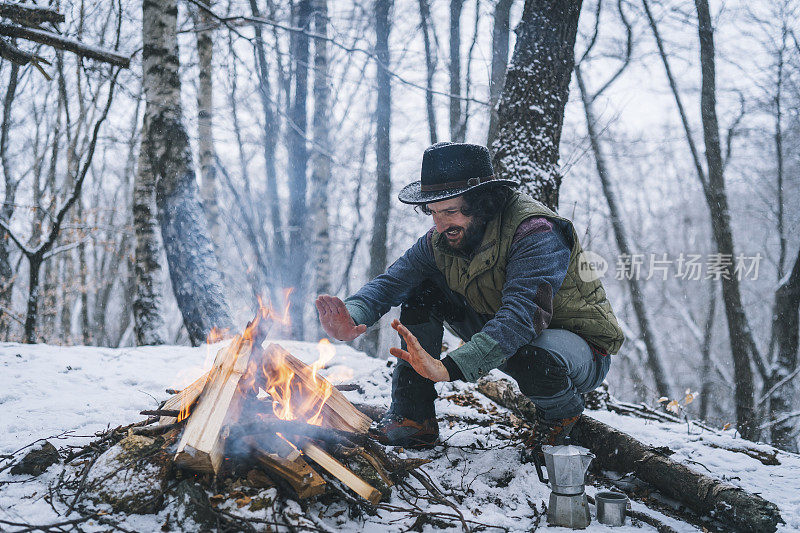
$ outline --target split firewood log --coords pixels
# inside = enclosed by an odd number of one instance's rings
[[[324,492],[326,487],[326,482],[300,455],[299,451],[291,447],[286,441],[282,445],[278,444],[280,439],[270,440],[270,450],[265,449],[257,438],[245,436],[244,440],[250,450],[250,456],[271,474],[276,476],[287,482],[296,493],[298,498],[302,499],[318,495]]]
[[[269,344],[264,351],[264,357],[268,364],[288,367],[294,375],[293,379],[299,386],[312,390],[317,390],[321,387],[325,387],[329,390],[330,394],[321,409],[322,421],[323,426],[354,433],[366,433],[371,424],[372,420],[353,406],[341,392],[320,376],[313,373],[311,367],[299,360],[278,344]]]
[[[335,477],[361,497],[369,501],[373,505],[378,503],[381,499],[381,492],[350,470],[330,454],[316,444],[310,441],[306,441],[301,447],[303,454],[312,460],[329,473]]]
[[[776,505],[739,487],[697,472],[673,460],[654,447],[646,445],[625,433],[583,414],[571,433],[572,441],[591,450],[596,456],[595,462],[598,467],[619,472],[631,472],[667,496],[682,503],[702,516],[708,516],[737,531],[775,532],[778,524],[784,522]],[[497,403],[509,409],[522,418],[531,422],[535,421],[535,406],[527,397],[521,394],[508,379],[493,380],[481,379],[477,387],[478,391]]]
[[[189,385],[169,398],[159,410],[166,411],[176,411],[179,413],[173,416],[165,415],[161,416],[158,424],[163,425],[175,424],[179,415],[182,419],[186,417],[200,395],[209,377],[211,371],[205,373]]]
[[[253,349],[253,339],[240,335],[218,353],[215,362],[208,379],[186,425],[175,456],[175,463],[180,467],[208,473],[218,473],[223,460],[224,442],[225,436],[223,432],[227,424],[235,423],[244,397],[237,392],[240,379],[247,369]]]

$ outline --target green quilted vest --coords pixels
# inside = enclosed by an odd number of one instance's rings
[[[445,237],[434,230],[432,243],[437,266],[443,273],[450,288],[464,296],[472,308],[478,313],[494,315],[500,307],[508,257],[513,237],[519,225],[533,215],[566,222],[571,229],[572,239],[571,256],[566,276],[553,301],[553,315],[549,327],[569,330],[610,353],[617,353],[625,340],[599,278],[586,281],[579,276],[579,265],[582,248],[571,221],[558,215],[539,202],[524,194],[514,193],[504,209],[502,215],[491,220],[487,225],[483,239],[471,259],[455,254],[447,250]]]

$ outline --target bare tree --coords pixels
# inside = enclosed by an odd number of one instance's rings
[[[391,26],[391,10],[393,6],[393,0],[375,0],[374,4],[376,41],[375,50],[377,58],[377,92],[375,148],[376,152],[376,184],[375,205],[370,252],[369,278],[374,278],[384,272],[387,262],[387,243],[391,188],[391,100],[390,54],[388,45]],[[380,332],[379,326],[375,326],[368,334],[364,342],[367,350],[374,356],[378,348]]]
[[[228,62],[228,78],[230,82],[228,94],[233,130],[237,145],[241,185],[235,184],[217,157],[217,165],[238,209],[230,212],[237,212],[238,216],[232,218],[228,221],[238,223],[246,240],[250,245],[257,268],[249,270],[247,276],[252,288],[252,294],[276,296],[274,291],[276,283],[280,283],[279,274],[274,267],[274,263],[283,259],[276,258],[268,234],[267,214],[263,212],[262,203],[252,189],[250,174],[248,170],[248,160],[239,108],[239,96],[238,58],[235,51],[233,35],[229,34],[229,52],[233,60]],[[268,142],[262,139],[262,147]]]
[[[460,55],[461,41],[461,34],[460,30],[461,16],[464,0],[450,0],[449,51],[449,64],[448,68],[450,80],[449,87],[449,117],[450,139],[454,142],[463,142],[463,137],[460,137],[460,128],[462,121],[462,102],[459,97],[461,93],[461,59]]]
[[[9,130],[11,123],[12,105],[16,95],[16,91],[19,78],[19,65],[13,63],[10,68],[8,82],[3,101],[2,123],[0,123],[0,166],[2,167],[5,187],[3,204],[0,210],[0,219],[8,225],[15,209],[17,189],[21,180],[14,175],[8,155]],[[15,276],[11,263],[11,250],[7,234],[3,228],[0,232],[0,323],[5,334],[10,326],[8,321],[10,310],[10,305]]]
[[[275,154],[279,135],[279,125],[275,110],[275,103],[277,99],[277,92],[272,91],[269,76],[269,69],[261,25],[255,23],[254,28],[255,39],[254,44],[254,53],[256,60],[258,79],[258,91],[264,117],[264,125],[262,141],[265,166],[265,185],[273,237],[272,256],[276,269],[271,273],[273,277],[282,276],[286,271],[283,267],[287,254],[284,233],[284,226],[281,216],[280,201],[278,197]],[[252,13],[254,17],[261,17],[255,0],[249,0]]]
[[[289,284],[293,290],[291,297],[292,304],[290,309],[292,333],[295,339],[301,339],[305,336],[303,319],[306,301],[306,288],[305,271],[307,264],[309,242],[306,237],[307,223],[307,207],[306,203],[308,152],[306,144],[309,47],[309,37],[307,32],[292,32],[292,53],[294,73],[294,97],[289,113],[290,126],[287,130],[289,159],[289,180],[290,202],[288,231],[289,237],[289,254],[291,258],[291,265],[287,264],[289,271]],[[295,6],[296,12],[296,23],[299,28],[307,29],[311,21],[311,0],[299,0]]]
[[[437,52],[433,49],[432,36],[435,41],[435,31],[431,23],[430,10],[430,6],[428,0],[419,0],[420,23],[420,27],[422,31],[425,53],[426,73],[426,110],[429,132],[430,144],[438,143],[437,123],[433,97],[433,79],[435,75],[437,60]]]
[[[134,279],[135,293],[132,304],[135,342],[139,345],[154,345],[163,344],[166,339],[166,333],[162,307],[162,296],[163,292],[161,258],[161,245],[159,237],[156,204],[156,175],[148,155],[154,150],[149,145],[151,138],[142,135],[137,168],[133,186],[132,213],[136,244],[133,275]],[[142,131],[150,129],[147,123],[150,118],[145,116]]]
[[[481,0],[475,0],[475,13],[472,37],[470,43],[467,54],[467,62],[464,83],[463,107],[461,113],[461,119],[458,128],[456,137],[462,142],[465,140],[469,120],[471,116],[470,105],[473,100],[471,96],[471,92],[473,84],[472,79],[472,68],[474,61],[474,51],[477,45],[480,34],[480,6]]]
[[[798,356],[800,321],[800,250],[789,275],[782,280],[776,292],[772,323],[777,341],[777,348],[774,360],[771,366],[772,370],[765,386],[770,403],[770,430],[771,442],[776,446],[789,451],[797,452],[798,448],[795,420],[797,386],[795,378],[800,370],[798,363]]]
[[[701,113],[708,174],[704,189],[711,216],[713,233],[718,252],[732,258],[736,258],[725,184],[724,171],[716,107],[716,73],[713,28],[707,0],[695,0],[698,17],[698,30],[700,38],[701,81]],[[722,278],[721,283],[733,356],[736,387],[737,428],[745,438],[755,438],[757,433],[754,416],[754,386],[751,362],[761,357],[753,337],[741,299],[738,277],[729,272],[729,276]]]
[[[712,232],[717,252],[721,258],[735,258],[735,253],[724,175],[724,166],[716,108],[716,90],[713,30],[707,2],[695,0],[698,17],[698,30],[700,39],[701,83],[701,115],[705,145],[707,172],[703,168],[698,149],[691,134],[691,130],[658,28],[647,1],[641,0],[661,58],[676,103],[697,174],[711,215]],[[755,343],[742,303],[738,278],[730,271],[720,278],[734,368],[737,428],[745,438],[755,438],[757,434],[754,406],[754,380],[750,364],[755,363],[766,376],[766,365]]]
[[[562,178],[558,169],[559,149],[564,110],[567,101],[569,84],[574,63],[574,50],[581,0],[526,0],[521,21],[516,30],[517,40],[511,63],[507,71],[505,84],[498,111],[498,134],[492,145],[496,173],[506,179],[514,179],[520,182],[528,192],[551,208],[557,208],[559,190]]]
[[[208,10],[197,7],[191,12],[194,20],[198,58],[198,91],[197,98],[199,163],[201,183],[200,188],[203,205],[208,222],[211,238],[214,245],[218,261],[223,262],[221,249],[222,234],[217,197],[217,186],[214,141],[213,136],[213,74],[214,70],[213,59],[213,19]],[[212,0],[197,0],[204,6],[212,7]]]
[[[790,29],[796,15],[797,2],[785,1],[773,3],[766,17],[759,17],[751,12],[749,19],[764,28],[766,52],[774,58],[774,68],[768,69],[767,96],[769,101],[768,108],[774,122],[774,131],[771,139],[774,144],[775,162],[775,197],[771,202],[776,219],[776,231],[778,239],[778,258],[776,266],[776,275],[778,282],[773,301],[770,337],[768,350],[769,370],[763,385],[764,393],[758,405],[768,403],[770,442],[774,445],[790,451],[798,451],[795,418],[793,414],[796,396],[796,383],[792,378],[798,371],[798,306],[800,302],[800,254],[787,275],[786,268],[788,241],[786,231],[785,195],[786,157],[784,144],[787,132],[784,123],[786,119],[784,109],[789,101],[787,87],[791,87],[792,79],[790,40],[793,36]],[[800,53],[800,47],[795,51]]]
[[[8,234],[11,239],[19,248],[28,261],[29,275],[27,306],[24,328],[24,339],[26,343],[33,343],[37,342],[36,328],[39,314],[40,278],[41,269],[43,262],[59,253],[66,252],[74,248],[79,243],[72,243],[57,248],[53,247],[63,227],[66,216],[81,194],[83,184],[93,159],[100,128],[107,117],[113,98],[116,81],[119,69],[110,78],[107,100],[99,118],[94,125],[85,158],[78,175],[74,177],[74,184],[68,197],[52,217],[52,224],[49,231],[44,240],[34,247],[23,243],[21,239],[16,236],[5,221],[0,220],[0,225]]]
[[[169,0],[161,2],[143,2],[143,84],[146,97],[145,119],[142,134],[142,149],[155,179],[158,216],[174,293],[192,344],[203,343],[213,327],[224,329],[232,327],[227,303],[223,294],[220,277],[196,183],[188,137],[183,121],[180,97],[181,87],[177,38],[177,0]]]
[[[311,211],[313,215],[315,287],[316,294],[327,294],[331,292],[331,246],[328,204],[328,188],[331,177],[330,144],[330,120],[329,115],[331,103],[328,76],[328,42],[321,37],[314,40],[314,108],[312,124],[314,146],[311,159],[312,172]],[[328,15],[327,0],[315,0],[314,21],[314,28],[316,35],[327,38]],[[317,326],[318,333],[322,330]]]

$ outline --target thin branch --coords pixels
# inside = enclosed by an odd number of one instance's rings
[[[630,62],[633,48],[633,36],[632,27],[625,14],[622,5],[622,1],[619,0],[617,6],[621,21],[625,27],[626,33],[626,45],[625,54],[623,62],[618,69],[594,94],[591,98],[591,102],[595,100],[618,79],[627,67]]]
[[[70,243],[54,248],[42,255],[42,261],[61,253],[66,252],[75,248],[89,241],[94,237],[90,234],[77,241]]]
[[[664,66],[666,75],[677,106],[686,137],[688,143],[699,180],[707,197],[709,196],[709,187],[707,178],[701,162],[699,152],[693,137],[687,115],[674,77],[671,68],[657,24],[652,14],[647,0],[641,0],[652,32],[654,36],[661,59]]]
[[[588,56],[588,55],[593,48],[597,40],[599,32],[601,10],[602,6],[602,0],[598,0],[596,9],[595,14],[595,18],[593,34],[589,41],[585,50],[580,59],[575,64],[581,64]]]
[[[113,98],[116,82],[121,69],[120,67],[111,77],[107,100],[102,114],[99,119],[95,122],[85,161],[78,178],[75,183],[72,193],[68,199],[58,212],[47,240],[39,246],[35,252],[37,255],[42,256],[50,250],[58,236],[64,219],[71,206],[76,202],[80,194],[84,181],[92,162],[97,142],[100,127],[107,118]]]
[[[800,411],[795,411],[787,414],[779,418],[764,423],[759,426],[759,429],[764,429],[775,425],[789,420],[793,418],[800,417]]]
[[[14,233],[8,225],[4,220],[0,219],[0,225],[8,234],[12,240],[20,249],[27,257],[34,255],[35,251],[24,244],[22,242]]]
[[[787,383],[800,373],[800,365],[796,369],[779,381],[760,397],[757,402],[757,406],[761,406],[781,387]]]
[[[745,105],[745,99],[742,93],[739,91],[740,109],[739,113],[727,130],[725,146],[726,146],[724,159],[723,160],[723,169],[726,168],[731,156],[732,144],[733,139],[736,133],[736,129],[741,122],[746,112]]]
[[[11,318],[19,324],[24,326],[24,320],[17,316],[12,310],[7,308],[4,306],[0,305],[0,310],[7,316]]]

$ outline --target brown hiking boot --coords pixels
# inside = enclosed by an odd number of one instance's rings
[[[438,441],[439,430],[436,418],[429,418],[420,422],[392,413],[387,413],[381,420],[370,427],[369,435],[382,444],[392,446],[401,446],[411,449],[425,449],[433,447]]]

